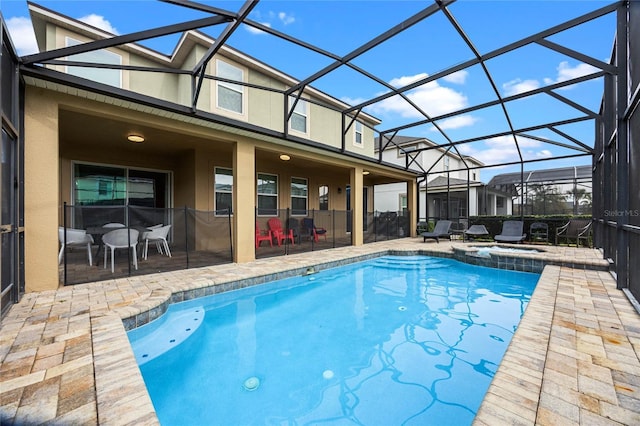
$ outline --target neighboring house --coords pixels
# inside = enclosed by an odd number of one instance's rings
[[[403,166],[408,164],[410,169],[427,176],[427,179],[421,179],[418,212],[420,221],[426,219],[428,206],[428,217],[432,219],[446,218],[459,219],[479,215],[509,215],[512,211],[511,194],[486,185],[480,181],[480,167],[485,164],[470,156],[461,156],[438,145],[426,138],[399,136],[395,136],[392,143],[387,143],[380,157],[385,161]],[[374,207],[376,211],[400,211],[406,208],[407,191],[403,182],[375,186],[374,199]],[[376,137],[376,153],[380,154],[380,142]]]
[[[592,166],[588,165],[569,167],[537,170],[502,174],[494,176],[488,185],[511,194],[513,200],[514,210],[518,215],[524,204],[523,214],[528,215],[561,214],[592,214]]]
[[[416,172],[376,162],[373,127],[381,123],[376,118],[361,112],[353,123],[339,112],[348,105],[309,86],[304,86],[300,98],[289,97],[289,119],[285,118],[286,91],[300,82],[224,44],[210,61],[202,61],[215,41],[199,31],[185,31],[170,57],[132,42],[59,58],[80,62],[110,64],[124,67],[117,69],[50,64],[45,67],[33,64],[47,61],[42,52],[54,52],[49,58],[58,59],[54,51],[114,36],[89,25],[31,3],[29,8],[41,55],[35,60],[24,56],[20,72],[24,86],[23,100],[24,132],[16,137],[24,142],[24,258],[26,291],[58,288],[58,230],[63,203],[74,205],[132,204],[162,208],[177,206],[212,212],[230,208],[233,213],[233,261],[246,262],[255,259],[254,236],[256,216],[268,217],[280,209],[291,208],[303,217],[311,210],[353,211],[348,233],[354,246],[363,243],[363,212],[370,208],[366,195],[381,176],[388,181],[402,182],[404,188],[416,187]],[[191,70],[199,63],[204,63],[206,76],[193,106],[193,80],[187,72],[146,72],[150,69]],[[410,195],[407,205],[416,205]]]

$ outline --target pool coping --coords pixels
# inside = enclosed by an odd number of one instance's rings
[[[76,294],[84,297],[94,291],[105,292],[106,303],[90,303],[86,313],[79,305],[82,319],[90,321],[91,354],[41,371],[34,371],[2,382],[1,396],[10,396],[13,390],[20,391],[79,367],[93,367],[95,398],[92,416],[90,403],[62,416],[51,414],[57,423],[79,418],[86,424],[94,415],[96,423],[114,423],[159,424],[126,334],[125,320],[129,319],[127,326],[139,325],[159,315],[170,303],[231,289],[234,281],[239,288],[306,273],[309,266],[319,270],[389,254],[418,254],[454,258],[456,243],[424,244],[416,239],[404,239],[361,246],[321,251],[324,262],[318,262],[318,252],[257,261],[247,264],[238,264],[95,283],[63,288],[57,291],[25,297],[21,304],[26,316],[34,307],[56,302],[67,304]],[[546,266],[526,311],[475,419],[476,424],[496,424],[495,420],[527,424],[531,418],[539,420],[540,405],[543,400],[545,357],[551,345],[550,326],[554,305],[550,303],[565,279],[561,274],[598,274],[596,278],[618,293],[608,294],[612,301],[620,292],[606,271],[588,271],[594,260],[599,266],[598,254],[595,250],[554,248],[557,255],[575,266],[577,258],[584,257],[581,270],[552,265]],[[26,411],[24,396],[16,401],[3,402],[1,416],[24,419]],[[640,320],[632,307],[628,319],[632,328],[625,327],[632,345],[640,346]],[[5,365],[11,348],[11,337],[2,336],[2,358]],[[11,332],[20,325],[3,320],[3,329]],[[78,334],[69,333],[55,337],[56,341],[72,338]],[[624,307],[631,304],[622,296],[616,303]],[[131,287],[138,289],[138,296],[127,294]],[[40,416],[43,407],[30,406]],[[256,275],[256,269],[268,271]],[[534,350],[528,341],[535,341]],[[623,411],[628,418],[630,410]],[[640,399],[634,392],[633,397]]]

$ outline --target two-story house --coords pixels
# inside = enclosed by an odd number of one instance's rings
[[[247,262],[255,259],[254,236],[256,219],[274,216],[279,209],[288,209],[304,218],[311,210],[340,210],[350,215],[347,235],[355,246],[363,243],[363,213],[373,202],[362,196],[379,180],[400,182],[407,188],[408,206],[415,205],[416,172],[376,161],[373,130],[380,120],[362,112],[356,117],[343,113],[348,105],[222,43],[195,29],[184,30],[172,54],[165,56],[123,36],[117,36],[30,2],[29,7],[40,53],[23,57],[19,70],[23,85],[20,103],[25,127],[14,131],[24,144],[24,243],[26,291],[58,288],[58,227],[61,223],[62,205],[137,205],[157,208],[186,207],[210,213],[213,221],[217,212],[232,210],[233,262]],[[203,246],[216,242],[200,241]]]
[[[428,138],[418,137],[395,136],[390,144],[386,139],[382,149],[381,157],[384,161],[408,167],[423,175],[419,185],[419,195],[418,214],[420,220],[447,218],[457,220],[479,215],[507,215],[512,213],[511,195],[482,183],[479,172],[484,164],[471,156],[462,156],[455,152],[439,146]],[[407,208],[407,195],[406,186],[402,183],[393,183],[375,186],[374,207],[377,211],[401,211]],[[376,138],[375,151],[380,156],[380,139]]]

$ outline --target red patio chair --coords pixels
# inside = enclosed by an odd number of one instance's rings
[[[294,236],[293,229],[289,229],[287,233],[283,228],[282,224],[279,218],[272,218],[268,220],[268,226],[273,236],[276,240],[279,247],[283,241],[290,240],[292,245],[294,245]]]
[[[264,241],[268,241],[271,247],[273,246],[272,243],[273,236],[271,231],[269,230],[262,232],[256,222],[255,229],[255,245],[256,249],[259,248],[261,242]]]

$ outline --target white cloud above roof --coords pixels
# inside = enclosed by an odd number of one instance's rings
[[[443,76],[443,80],[451,83],[458,84],[463,84],[465,83],[468,76],[468,72],[465,70],[461,70],[448,75],[444,77]]]
[[[438,126],[443,130],[454,129],[470,126],[476,123],[478,120],[477,118],[471,115],[466,114],[452,117],[438,122]],[[432,127],[431,130],[434,131],[438,131],[436,127]]]
[[[541,86],[539,81],[534,79],[522,80],[519,77],[508,82],[502,84],[503,92],[504,96],[511,96],[522,93],[537,89]]]
[[[433,117],[464,108],[468,106],[468,99],[463,93],[440,85],[437,81],[433,81],[406,92],[406,96],[420,108],[428,114]],[[397,114],[405,118],[419,118],[424,117],[416,109],[399,96],[393,96],[371,106],[370,110],[374,113],[382,115],[387,114]],[[429,76],[425,73],[421,73],[413,76],[404,76],[392,79],[389,83],[395,87],[402,87]]]
[[[482,145],[472,144],[459,145],[458,148],[463,155],[469,155],[479,160],[488,165],[520,161],[519,160],[518,152],[512,136],[507,135],[493,138],[486,140]],[[548,149],[544,149],[545,144],[539,141],[519,136],[517,139],[520,150],[524,159],[545,158],[550,158],[554,155]]]
[[[77,19],[87,24],[91,25],[95,27],[103,30],[112,34],[118,35],[119,33],[117,29],[106,19],[103,16],[95,14],[91,14]]]
[[[6,22],[10,35],[19,56],[34,54],[39,52],[32,24],[30,19],[25,17],[11,17]]]

